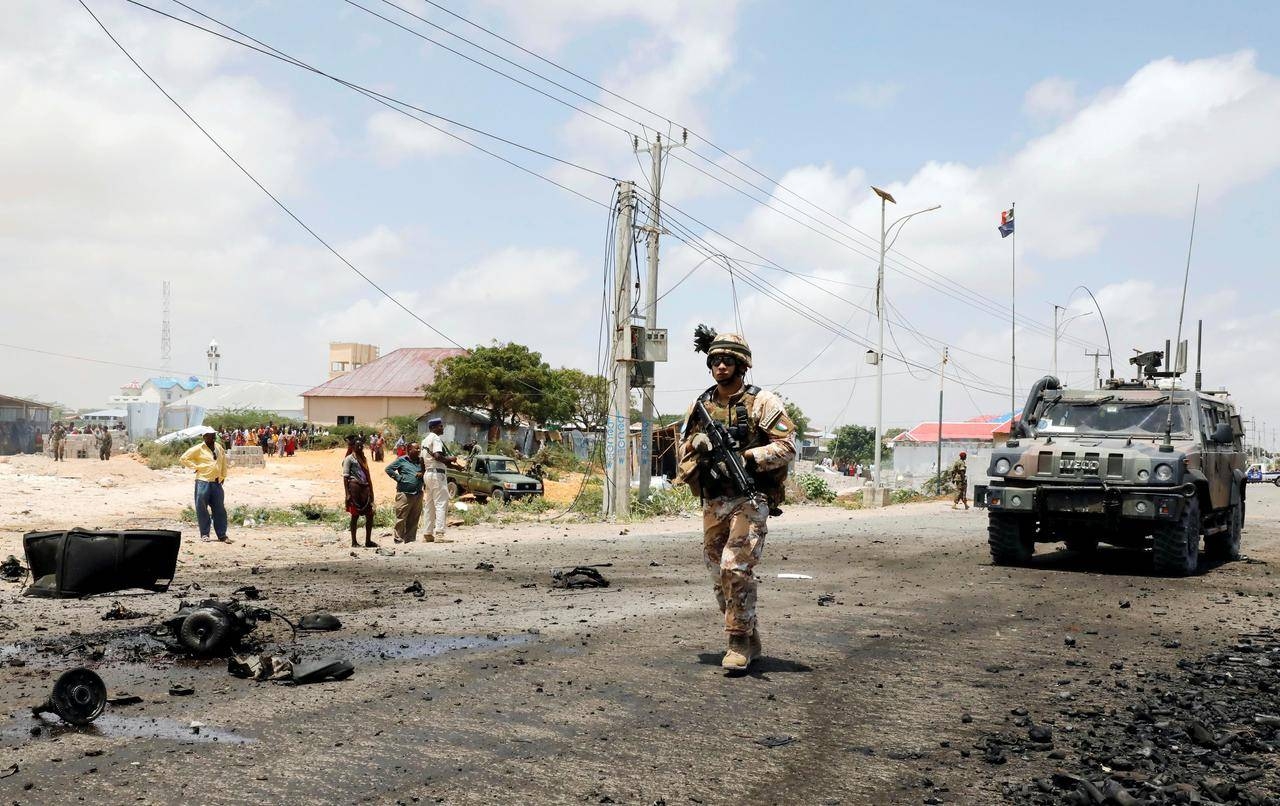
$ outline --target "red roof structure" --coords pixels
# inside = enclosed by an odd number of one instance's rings
[[[423,398],[422,387],[431,384],[435,378],[435,363],[445,358],[465,354],[465,350],[457,348],[400,348],[354,370],[303,393],[303,397],[392,397]]]
[[[942,440],[947,441],[991,441],[995,432],[1004,424],[973,422],[943,422],[942,427]],[[896,443],[936,443],[938,439],[938,422],[923,422],[912,429],[896,436],[892,441]]]

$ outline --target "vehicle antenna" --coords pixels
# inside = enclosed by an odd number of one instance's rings
[[[1184,273],[1184,280],[1175,345],[1181,345],[1181,337],[1190,269],[1195,227],[1198,210],[1198,200],[1200,185],[1197,183],[1186,265]],[[1172,452],[1171,432],[1174,407],[1173,387],[1170,392],[1164,442],[1159,447],[1160,452]],[[1199,372],[1197,372],[1197,379],[1196,388],[1199,389]]]

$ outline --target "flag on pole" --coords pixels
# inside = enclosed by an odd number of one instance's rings
[[[1001,212],[1001,221],[998,228],[1002,238],[1006,237],[1014,232],[1014,208]]]

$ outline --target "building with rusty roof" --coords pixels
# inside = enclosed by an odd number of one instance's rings
[[[305,420],[324,425],[373,424],[392,416],[418,417],[432,408],[433,404],[425,399],[422,389],[434,381],[436,362],[449,357],[464,354],[464,350],[456,348],[400,348],[303,393]]]

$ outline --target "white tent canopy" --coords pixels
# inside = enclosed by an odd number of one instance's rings
[[[250,409],[270,412],[282,418],[302,419],[304,412],[303,398],[295,391],[271,382],[239,382],[223,385],[211,386],[186,397],[167,408],[172,411],[183,411],[213,413]]]

